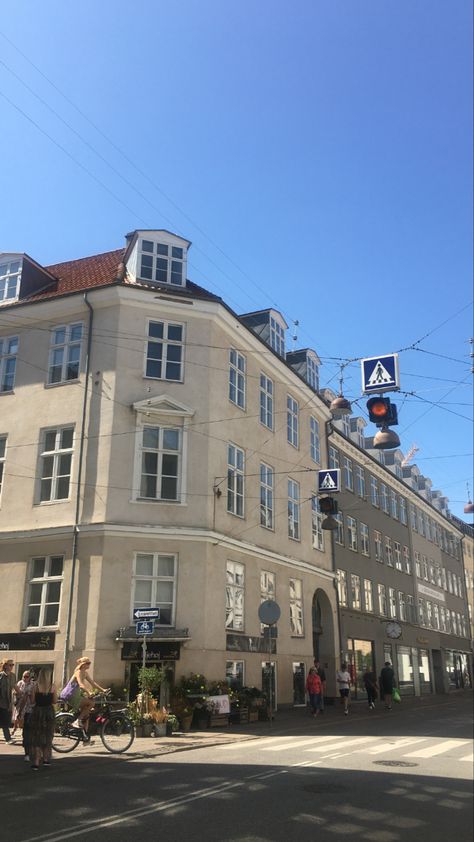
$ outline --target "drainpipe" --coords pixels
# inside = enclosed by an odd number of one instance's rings
[[[77,553],[79,530],[81,486],[83,468],[85,441],[85,428],[89,382],[92,339],[93,309],[88,300],[88,293],[84,292],[84,301],[89,311],[88,334],[85,370],[85,380],[83,402],[77,478],[76,498],[71,557],[72,557],[71,570],[71,576],[67,615],[62,676],[63,687],[68,679],[68,657],[70,644],[74,591],[77,563]]]
[[[344,657],[342,627],[342,622],[339,595],[337,579],[337,573],[335,553],[335,540],[334,531],[330,530],[330,545],[332,569],[335,577],[333,581],[335,591],[336,605],[337,621],[339,641],[339,666],[343,661]],[[333,434],[334,430],[331,419],[329,419],[325,422],[326,432],[326,443],[330,437]]]

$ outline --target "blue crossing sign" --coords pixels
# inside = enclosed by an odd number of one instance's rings
[[[386,392],[399,389],[399,378],[398,353],[394,354],[363,359],[361,360],[362,392],[365,394]]]
[[[340,475],[341,471],[338,467],[337,469],[324,469],[318,471],[318,493],[328,493],[339,492],[341,488],[340,479]]]
[[[153,634],[154,630],[154,622],[149,620],[142,620],[136,622],[136,632],[137,636],[144,636]]]

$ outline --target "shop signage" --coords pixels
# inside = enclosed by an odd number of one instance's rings
[[[426,596],[444,603],[445,601],[445,594],[440,590],[435,590],[434,588],[428,587],[422,584],[417,585],[418,592]]]
[[[0,651],[14,651],[53,650],[55,646],[55,632],[49,632],[47,633],[26,633],[0,634]]]
[[[417,637],[416,640],[419,644],[423,645],[427,645],[429,642],[428,638],[423,637],[419,636],[421,637]]]
[[[268,654],[269,650],[268,640],[263,637],[252,637],[244,635],[232,634],[226,634],[226,647],[227,651],[244,652],[250,652]],[[273,654],[276,654],[276,639],[272,639],[271,644]]]
[[[170,642],[165,642],[147,641],[146,648],[146,659],[148,662],[153,661],[176,661],[180,659],[180,643]],[[136,642],[124,642],[121,654],[121,659],[128,661],[141,661],[143,656],[141,640]]]

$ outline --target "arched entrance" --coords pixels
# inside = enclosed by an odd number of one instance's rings
[[[320,661],[325,667],[327,674],[328,683],[333,683],[331,677],[335,675],[336,663],[336,656],[337,652],[335,634],[335,610],[324,590],[318,588],[313,595],[312,608],[312,624],[313,654],[314,658]]]

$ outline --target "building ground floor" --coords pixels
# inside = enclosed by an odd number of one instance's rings
[[[71,675],[78,657],[91,657],[91,673],[102,686],[112,686],[117,693],[134,696],[145,643],[145,664],[165,667],[169,687],[182,676],[197,671],[211,681],[226,680],[233,686],[250,686],[273,691],[274,705],[304,705],[306,676],[316,656],[326,669],[328,696],[336,695],[335,673],[339,665],[339,640],[335,585],[329,559],[322,557],[321,568],[201,530],[108,525],[81,528],[73,564],[71,529],[41,530],[0,539],[0,569],[3,603],[0,627],[0,655],[14,658],[17,677],[27,668],[52,667],[58,686]],[[266,634],[257,613],[262,600],[275,599],[282,611],[273,636]],[[133,613],[135,608],[158,608],[160,616],[145,639],[137,634]]]
[[[449,693],[453,689],[472,687],[473,677],[473,664],[470,640],[405,623],[395,624],[401,628],[401,636],[394,638],[388,635],[394,631],[389,619],[341,610],[342,648],[351,676],[351,693],[354,698],[367,698],[362,676],[366,670],[372,670],[378,677],[385,662],[389,661],[394,669],[397,686],[402,696]]]

